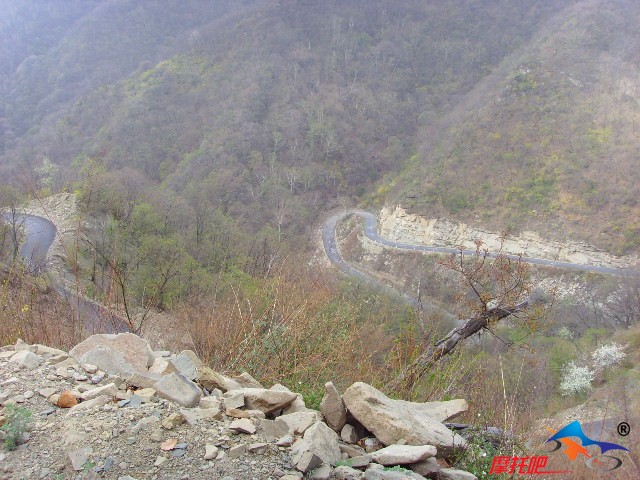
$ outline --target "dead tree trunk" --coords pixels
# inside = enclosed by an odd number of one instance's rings
[[[390,390],[399,391],[409,391],[429,370],[432,366],[445,356],[453,351],[460,342],[486,328],[492,323],[524,310],[530,306],[530,299],[527,299],[511,307],[500,306],[487,309],[475,316],[463,321],[462,325],[453,329],[443,338],[431,346],[408,366],[402,372],[398,377],[387,386]]]

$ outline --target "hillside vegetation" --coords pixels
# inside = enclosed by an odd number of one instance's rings
[[[493,426],[529,439],[541,420],[577,406],[593,407],[594,417],[624,419],[636,426],[640,303],[638,279],[570,272],[550,273],[507,258],[478,255],[467,260],[369,249],[359,242],[360,227],[346,220],[338,228],[341,252],[359,269],[442,308],[443,314],[431,314],[320,265],[318,228],[330,212],[358,206],[371,210],[400,205],[410,212],[497,231],[536,230],[543,239],[587,241],[614,254],[640,254],[639,153],[640,4],[633,0],[328,0],[71,0],[0,1],[0,205],[9,215],[0,219],[0,344],[16,344],[17,338],[68,349],[92,333],[94,326],[81,315],[84,301],[95,300],[127,329],[147,337],[159,349],[190,349],[217,371],[234,375],[246,370],[266,384],[280,383],[303,395],[308,406],[319,406],[327,380],[343,390],[355,381],[366,381],[390,395],[421,401],[465,397],[471,408],[457,420],[482,427]],[[39,216],[48,204],[43,197],[68,201],[69,222],[58,226],[69,241],[49,255],[68,264],[40,276],[30,275],[18,260],[24,233],[16,221],[25,205]],[[494,453],[514,455],[513,441],[505,437],[497,449],[482,438],[455,462],[485,479]],[[457,335],[441,358],[430,346],[474,324],[473,337]],[[588,381],[572,385],[567,374],[580,369],[591,371]],[[602,349],[619,354],[615,364],[599,365]],[[625,459],[625,478],[636,478],[637,465]],[[638,456],[636,436],[624,443]]]
[[[635,26],[640,18],[640,8],[637,3],[624,1],[581,1],[563,11],[538,30],[526,47],[519,49],[496,69],[490,85],[481,82],[462,104],[471,108],[463,112],[455,111],[441,125],[442,135],[433,137],[427,127],[419,136],[419,153],[403,175],[396,182],[400,191],[395,200],[423,215],[461,218],[478,225],[513,231],[536,229],[558,239],[564,237],[584,239],[618,254],[637,251],[640,236],[637,161],[640,150],[638,131],[640,120],[640,49],[640,37]]]

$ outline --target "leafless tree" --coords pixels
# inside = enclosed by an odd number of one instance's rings
[[[459,320],[458,325],[433,345],[426,346],[424,352],[411,362],[389,386],[394,391],[411,391],[432,367],[444,357],[452,352],[464,340],[482,331],[491,331],[492,326],[504,319],[510,317],[518,318],[520,322],[538,323],[544,311],[538,308],[544,304],[549,304],[549,299],[537,294],[532,296],[532,286],[529,276],[529,265],[520,258],[515,259],[504,254],[501,248],[497,254],[493,255],[487,250],[482,248],[482,243],[477,241],[475,255],[465,255],[462,250],[457,254],[453,254],[440,264],[458,274],[463,287],[458,297],[469,302],[467,306],[472,313],[468,318]]]

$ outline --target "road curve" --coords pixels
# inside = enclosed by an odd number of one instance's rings
[[[351,215],[356,215],[364,219],[364,233],[367,238],[382,246],[398,250],[415,251],[428,253],[459,254],[461,250],[456,248],[419,245],[391,241],[380,236],[377,229],[377,218],[374,214],[362,210],[352,209],[335,214],[328,219],[323,226],[322,235],[325,252],[330,261],[347,274],[352,275],[369,283],[377,284],[377,282],[348,264],[342,257],[337,244],[336,233],[336,227],[338,222]],[[502,255],[514,260],[521,260],[527,263],[549,267],[590,272],[620,276],[632,276],[633,272],[628,269],[579,264],[554,260],[506,254]],[[462,254],[472,256],[476,254],[475,250],[467,250],[463,249]],[[495,258],[500,254],[494,253],[488,253],[488,257]]]
[[[55,225],[49,220],[41,217],[25,214],[17,214],[14,216],[8,213],[3,213],[4,220],[10,224],[14,224],[18,227],[24,228],[26,235],[25,241],[20,249],[19,254],[29,271],[38,272],[45,268],[46,264],[46,255],[54,240],[57,232]]]
[[[19,253],[28,271],[38,274],[46,269],[47,254],[54,241],[57,234],[57,228],[51,221],[45,218],[28,214],[16,214],[14,218],[10,213],[3,212],[2,216],[6,222],[13,223],[19,228],[24,228],[25,234],[25,239]],[[69,282],[63,278],[57,279],[51,278],[54,290],[72,307],[77,319],[83,318],[85,327],[91,331],[107,331],[107,333],[119,333],[129,331],[122,319],[102,305],[95,301],[86,297],[79,292],[68,286]]]

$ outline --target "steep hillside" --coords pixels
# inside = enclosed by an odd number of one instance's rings
[[[56,189],[74,179],[90,157],[112,172],[127,166],[155,184],[162,183],[179,192],[193,182],[197,191],[203,191],[202,180],[207,178],[222,206],[255,225],[266,220],[279,228],[285,219],[296,225],[305,224],[327,197],[361,195],[386,173],[399,170],[415,148],[416,126],[443,113],[517,47],[525,44],[541,23],[568,2],[539,2],[533,6],[498,0],[482,5],[470,0],[453,2],[262,2],[180,2],[170,3],[107,1],[89,8],[48,43],[5,74],[4,118],[5,132],[3,164],[36,169],[45,158],[63,168],[53,185]],[[40,14],[54,16],[50,13],[43,5]]]
[[[640,237],[637,158],[640,152],[640,97],[638,80],[640,76],[639,35],[636,26],[640,18],[640,7],[636,2],[585,0],[562,11],[536,32],[531,42],[507,59],[496,71],[491,85],[480,83],[466,100],[469,110],[445,120],[437,138],[427,124],[422,132],[420,153],[396,184],[401,193],[391,197],[414,213],[460,219],[480,226],[512,231],[535,230],[559,240],[567,238],[585,240],[616,253],[638,251]]]

